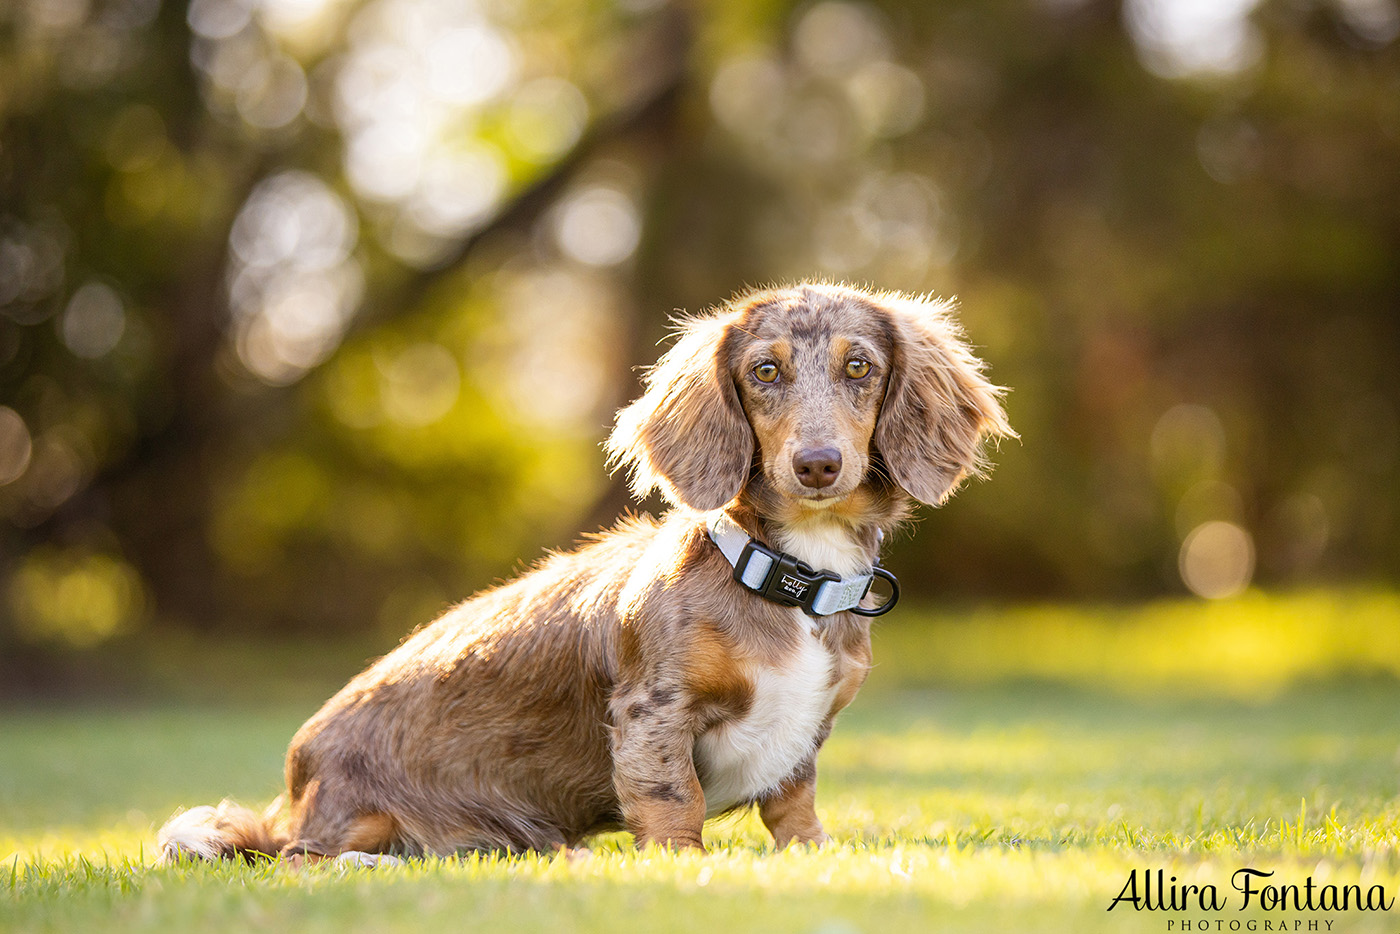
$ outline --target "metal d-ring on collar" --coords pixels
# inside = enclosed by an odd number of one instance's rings
[[[866,617],[880,616],[892,609],[899,599],[898,581],[892,573],[875,563],[870,573],[845,579],[831,571],[814,569],[793,555],[772,550],[751,537],[723,511],[719,509],[706,522],[709,535],[733,567],[733,578],[751,592],[771,601],[787,606],[799,607],[807,614],[816,617],[847,611]],[[892,589],[888,601],[873,610],[858,607],[877,577],[887,582]]]

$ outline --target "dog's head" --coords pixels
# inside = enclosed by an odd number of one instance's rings
[[[682,320],[679,340],[645,376],[645,394],[621,412],[607,446],[612,465],[630,467],[632,492],[640,499],[658,487],[670,501],[704,511],[726,505],[758,472],[778,497],[818,510],[841,502],[869,482],[880,464],[893,482],[918,501],[940,505],[965,477],[984,469],[983,439],[1013,436],[1000,402],[1001,389],[988,382],[950,315],[950,305],[891,293],[873,294],[842,286],[803,285],[743,295],[715,314]]]

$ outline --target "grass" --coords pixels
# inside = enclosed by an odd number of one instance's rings
[[[273,864],[150,868],[153,827],[175,808],[233,796],[252,804],[275,794],[285,741],[340,672],[300,681],[304,689],[255,692],[218,703],[193,687],[193,703],[11,710],[0,718],[0,931],[326,930],[783,931],[835,934],[859,931],[1178,931],[1183,920],[1288,928],[1368,932],[1400,931],[1400,911],[1242,910],[1230,874],[1244,865],[1275,873],[1271,882],[1384,886],[1389,898],[1400,896],[1400,684],[1379,674],[1397,663],[1381,634],[1338,636],[1337,627],[1373,625],[1363,608],[1389,596],[1338,596],[1344,617],[1319,613],[1316,595],[1253,597],[1222,607],[1184,604],[1124,609],[1037,609],[920,620],[917,613],[878,630],[878,671],[839,724],[821,757],[820,812],[837,845],[775,853],[754,816],[727,818],[707,825],[708,857],[633,851],[625,834],[599,838],[586,859],[547,855],[418,862],[402,869],[366,871],[326,867],[297,873]],[[1221,911],[1105,911],[1132,873],[1161,870],[1182,884],[1215,885],[1227,902]],[[1222,667],[1204,653],[1266,640],[1289,620],[1285,647],[1247,670]],[[1372,656],[1350,647],[1304,665],[1287,645],[1379,644]],[[1034,619],[1058,632],[1055,640],[1026,648]],[[1022,666],[977,652],[1000,641]],[[1105,640],[1122,647],[1137,639],[1138,654],[1103,655]],[[1100,631],[1117,613],[1119,630]]]

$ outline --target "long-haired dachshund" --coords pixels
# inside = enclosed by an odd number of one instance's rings
[[[747,293],[713,313],[683,320],[678,341],[646,375],[644,395],[620,412],[607,446],[612,465],[626,467],[638,499],[658,488],[674,507],[660,519],[629,518],[572,552],[552,556],[515,581],[477,595],[413,634],[330,699],[292,738],[285,767],[286,791],[262,815],[226,802],[178,813],[159,832],[162,859],[276,855],[375,862],[369,854],[452,854],[481,849],[532,850],[571,846],[600,831],[627,829],[638,843],[700,848],[706,818],[754,804],[778,846],[827,840],[814,806],[817,755],[838,712],[851,701],[871,667],[869,619],[882,609],[868,592],[873,578],[894,579],[876,561],[882,538],[909,512],[909,499],[940,505],[964,478],[983,469],[983,440],[1011,436],[997,388],[987,381],[944,303],[823,283]]]

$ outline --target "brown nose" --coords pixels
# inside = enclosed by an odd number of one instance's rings
[[[801,449],[794,457],[793,464],[795,473],[803,486],[816,489],[824,488],[833,484],[841,472],[842,460],[840,452],[833,447]]]

